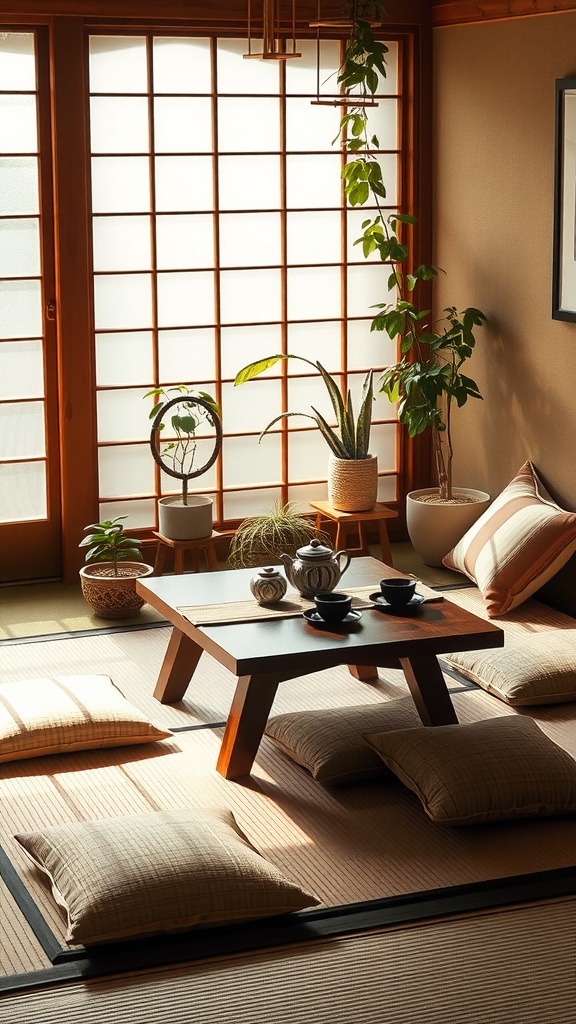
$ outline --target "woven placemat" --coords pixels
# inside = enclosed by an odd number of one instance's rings
[[[314,601],[292,593],[281,601],[272,605],[260,605],[253,599],[239,601],[186,606],[178,606],[176,610],[194,625],[221,625],[301,616],[303,611],[314,607]],[[379,588],[373,585],[348,589],[344,591],[352,596],[352,608],[365,609],[374,606],[368,596]],[[416,590],[428,601],[442,601],[443,595],[419,583]]]

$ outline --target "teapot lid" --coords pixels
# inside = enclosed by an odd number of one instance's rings
[[[332,557],[334,553],[333,549],[326,546],[319,540],[317,538],[313,538],[309,544],[297,550],[297,556],[301,558],[310,559],[324,559],[328,557]]]

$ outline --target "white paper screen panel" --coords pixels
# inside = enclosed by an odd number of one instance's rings
[[[330,415],[324,385],[318,376],[301,377],[302,364],[279,364],[257,381],[235,389],[233,379],[244,364],[280,351],[319,360],[333,372],[348,373],[356,396],[368,366],[382,367],[395,357],[394,344],[370,331],[370,305],[382,300],[382,270],[352,245],[364,219],[375,211],[345,211],[341,179],[342,155],[334,143],[342,110],[309,103],[316,92],[316,45],[312,39],[297,44],[303,59],[286,63],[243,60],[247,41],[147,35],[95,35],[90,38],[91,133],[95,319],[102,507],[141,518],[152,512],[148,526],[156,526],[150,491],[151,462],[134,442],[147,439],[151,402],[141,401],[147,388],[187,383],[216,396],[222,405],[224,440],[220,468],[191,483],[193,490],[216,488],[219,517],[237,519],[296,491],[324,495],[327,448],[317,432],[301,430],[312,421],[289,420],[259,446],[256,438],[267,422],[287,409],[321,407]],[[398,201],[398,46],[392,43],[388,57],[389,78],[380,80],[380,103],[370,115],[370,129],[379,136],[390,210]],[[327,96],[336,92],[335,75],[340,62],[340,43],[322,41],[320,91]],[[378,437],[386,470],[396,473],[394,425],[382,424]],[[394,408],[380,399],[377,416],[393,419]],[[156,494],[170,482],[154,469]],[[120,471],[124,452],[127,474]]]

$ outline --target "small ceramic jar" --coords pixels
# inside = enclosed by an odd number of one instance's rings
[[[281,600],[284,596],[287,590],[287,582],[285,577],[281,574],[279,570],[273,567],[267,567],[260,570],[252,579],[250,583],[250,588],[257,602],[262,605],[272,604]]]

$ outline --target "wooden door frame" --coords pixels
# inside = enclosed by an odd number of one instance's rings
[[[57,261],[56,294],[59,360],[61,496],[62,500],[62,579],[68,583],[77,582],[79,568],[83,560],[78,548],[85,525],[93,521],[98,505],[96,430],[95,362],[93,336],[90,233],[87,101],[87,61],[84,25],[82,18],[56,18],[51,35],[55,238]],[[84,358],[77,359],[80,350]]]

